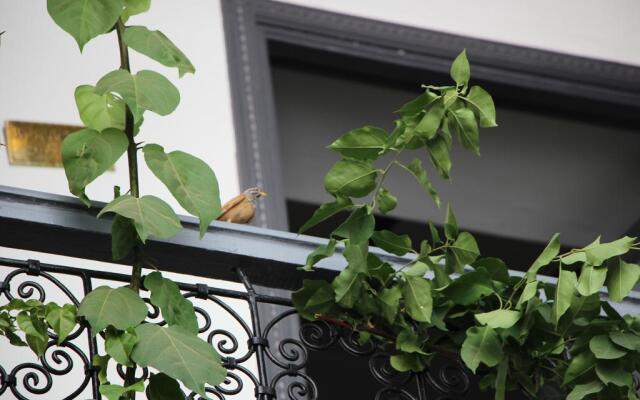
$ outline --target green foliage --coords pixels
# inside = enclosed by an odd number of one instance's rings
[[[187,57],[160,31],[152,31],[143,26],[131,26],[126,29],[124,35],[124,41],[127,46],[149,57],[166,66],[178,68],[180,78],[186,73],[195,73],[195,69]]]
[[[134,384],[124,387],[120,385],[109,384],[101,385],[98,391],[109,400],[119,400],[126,393],[131,391],[140,392],[144,391],[144,381],[139,381]]]
[[[142,324],[135,329],[140,340],[134,349],[131,357],[134,362],[143,367],[151,367],[163,372],[167,375],[182,382],[188,388],[206,398],[205,382],[212,386],[222,383],[226,376],[226,371],[221,365],[220,357],[211,345],[180,326],[161,327],[155,324]]]
[[[146,318],[148,310],[143,300],[132,290],[128,287],[113,288],[105,286],[100,286],[88,294],[82,301],[78,309],[78,315],[84,317],[90,324],[93,335],[97,334],[109,326],[122,330],[139,325]]]
[[[145,160],[149,168],[167,187],[179,203],[190,213],[200,218],[200,236],[203,237],[209,225],[220,213],[221,205],[217,178],[211,168],[203,161],[187,153],[179,151],[174,151],[170,153],[165,153],[163,148],[156,144],[146,144],[143,149]]]
[[[95,87],[88,85],[81,85],[76,88],[75,93],[75,99],[79,114],[82,121],[86,127],[98,131],[102,131],[108,128],[115,128],[122,131],[125,127],[125,106],[123,101],[119,98],[111,93],[107,93],[100,95],[95,92]]]
[[[622,260],[627,253],[640,249],[637,239],[626,237],[606,244],[597,240],[585,247],[560,254],[560,237],[556,234],[522,277],[510,276],[507,264],[495,257],[480,258],[480,250],[473,236],[459,227],[451,207],[447,208],[442,232],[429,222],[431,242],[422,241],[417,252],[409,236],[386,230],[375,229],[375,210],[386,213],[394,209],[398,201],[385,187],[385,181],[394,166],[412,174],[436,204],[440,202],[422,160],[427,156],[440,176],[447,180],[451,170],[451,151],[455,135],[463,148],[479,155],[479,127],[497,127],[495,108],[490,95],[480,87],[469,85],[469,65],[464,51],[452,64],[451,74],[456,86],[424,86],[424,93],[401,107],[393,131],[388,134],[380,129],[367,127],[350,131],[329,146],[343,157],[325,176],[325,189],[336,197],[336,201],[322,206],[303,227],[303,231],[342,211],[352,211],[333,231],[330,242],[312,252],[303,270],[311,270],[317,261],[332,254],[338,238],[344,243],[347,266],[331,281],[305,280],[302,288],[291,296],[302,318],[310,320],[319,319],[351,328],[383,351],[390,353],[390,365],[398,371],[422,371],[428,367],[434,352],[452,352],[480,377],[483,388],[493,388],[497,400],[510,399],[509,390],[519,390],[530,398],[569,398],[636,399],[630,374],[640,367],[640,317],[621,316],[601,297],[606,287],[610,300],[623,301],[640,279],[640,266]],[[367,251],[369,242],[409,261],[395,269]],[[537,277],[541,270],[558,271],[558,280],[553,284]],[[408,166],[400,162],[400,153],[414,151],[419,154]]]
[[[124,0],[124,8],[121,15],[121,19],[126,22],[130,16],[137,15],[145,12],[149,10],[150,6],[151,0]]]
[[[181,389],[179,383],[174,379],[162,373],[152,375],[149,381],[148,392],[149,400],[172,400],[185,398],[185,394]]]
[[[162,277],[159,272],[153,272],[145,277],[144,282],[144,286],[151,292],[150,299],[151,303],[157,306],[160,310],[164,319],[169,326],[180,326],[194,335],[198,333],[198,326],[193,304],[183,297],[176,283],[168,279]]]

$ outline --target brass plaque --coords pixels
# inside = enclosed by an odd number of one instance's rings
[[[6,143],[10,165],[57,167],[62,167],[61,148],[63,139],[69,134],[84,127],[78,126],[25,122],[8,121],[5,124]]]

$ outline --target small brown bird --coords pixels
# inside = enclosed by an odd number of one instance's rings
[[[267,194],[257,187],[246,189],[243,193],[242,193],[231,199],[222,206],[222,214],[216,219],[220,221],[244,224],[249,224],[255,215],[256,209],[255,203],[258,198],[267,196]]]

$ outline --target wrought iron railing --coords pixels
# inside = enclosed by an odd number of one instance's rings
[[[194,301],[199,319],[199,333],[221,354],[228,372],[226,381],[219,386],[206,388],[211,397],[219,399],[254,399],[262,400],[285,399],[299,400],[320,398],[322,390],[306,372],[310,351],[322,351],[337,345],[350,354],[368,358],[370,372],[379,385],[374,400],[406,399],[413,400],[467,398],[473,385],[469,375],[457,360],[440,360],[431,370],[421,374],[407,373],[400,374],[390,367],[387,354],[377,352],[372,345],[360,345],[354,335],[326,322],[301,323],[298,337],[275,337],[280,325],[297,326],[298,317],[289,299],[257,293],[242,269],[236,268],[237,275],[245,290],[232,290],[200,284],[178,283],[184,296]],[[86,325],[80,325],[61,345],[57,345],[54,333],[48,333],[51,339],[43,356],[36,362],[0,358],[0,398],[37,399],[52,399],[52,393],[64,399],[99,399],[97,370],[89,362],[101,349],[101,338],[91,336]],[[41,263],[35,260],[22,261],[0,257],[0,305],[14,298],[33,298],[45,302],[53,296],[50,292],[57,292],[55,300],[78,304],[82,296],[91,291],[97,281],[109,281],[116,284],[128,283],[128,276],[116,273]],[[266,304],[279,308],[276,316],[267,321],[259,311],[260,304]],[[80,281],[81,293],[74,293],[65,282],[69,277]],[[148,319],[161,323],[159,310],[149,303]],[[117,372],[124,379],[124,370],[118,365]],[[200,399],[197,394],[191,393],[187,399]],[[208,305],[216,307],[215,314],[208,310]],[[0,354],[9,352],[9,348],[2,348]],[[148,374],[148,369],[142,369],[139,373]]]

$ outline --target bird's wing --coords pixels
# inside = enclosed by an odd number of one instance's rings
[[[225,220],[224,218],[226,213],[234,207],[243,201],[246,197],[245,193],[241,193],[228,201],[222,206],[221,215],[216,219],[221,220]]]

